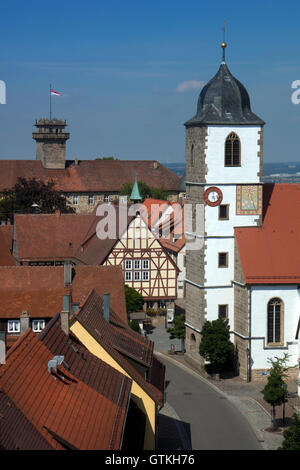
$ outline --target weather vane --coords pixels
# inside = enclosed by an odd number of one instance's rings
[[[225,41],[226,24],[226,22],[224,19],[223,26],[222,28],[221,28],[223,32],[223,42],[221,43],[222,51],[223,49],[222,61],[225,62],[225,49],[227,46],[226,42]]]

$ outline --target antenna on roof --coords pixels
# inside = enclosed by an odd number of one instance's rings
[[[223,40],[221,44],[222,50],[222,63],[225,63],[225,50],[227,46],[227,43],[225,41],[226,23],[226,22],[224,19],[223,26],[221,29],[223,32]]]

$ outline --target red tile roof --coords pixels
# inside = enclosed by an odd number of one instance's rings
[[[73,278],[71,288],[64,288],[64,266],[53,267],[38,266],[34,267],[18,266],[15,267],[0,267],[0,296],[1,300],[0,311],[0,318],[19,318],[23,310],[27,310],[30,316],[34,318],[48,318],[53,316],[62,309],[62,296],[71,290],[73,303],[80,303],[93,287],[102,295],[110,292],[111,306],[117,313],[122,321],[127,322],[127,317],[123,275],[122,270],[120,266],[73,266]]]
[[[40,161],[34,160],[0,160],[0,190],[9,189],[15,185],[18,177],[28,178],[34,178],[46,182],[52,179],[55,183],[55,189],[64,192],[74,193],[83,192],[119,192],[123,184],[129,182],[133,183],[136,175],[139,181],[143,181],[148,185],[159,189],[163,185],[168,191],[179,192],[179,184],[180,178],[160,163],[153,161],[135,160],[131,161],[121,160],[85,160],[79,161],[77,166],[73,161],[67,161],[65,169],[56,170],[52,169],[45,169]]]
[[[7,395],[3,390],[0,390],[0,450],[53,450],[53,447],[49,443],[37,429],[25,416],[21,411]]]
[[[15,216],[15,228],[18,251],[18,257],[19,261],[32,260],[30,261],[61,260],[70,259],[79,260],[76,256],[77,251],[81,243],[95,218],[93,215],[63,214],[25,214]]]
[[[300,186],[299,184],[265,184],[263,188],[264,204],[264,219],[262,228],[235,228],[235,235],[245,280],[249,284],[300,284]]]
[[[155,234],[155,227],[158,235],[158,228],[162,229],[163,236],[159,237],[159,241],[163,247],[177,254],[184,246],[186,242],[184,231],[184,208],[185,200],[182,206],[179,203],[147,198],[141,206],[141,215],[150,228]],[[159,222],[165,212],[170,206],[174,210],[166,217],[165,215],[163,221]],[[164,237],[164,230],[166,234]]]
[[[16,262],[13,257],[10,250],[9,246],[7,242],[6,234],[3,233],[1,229],[0,230],[0,266],[15,266]]]
[[[124,369],[153,399],[157,403],[162,405],[164,400],[163,391],[145,380],[132,364],[130,359],[145,366],[151,367],[153,359],[153,342],[143,337],[126,326],[121,324],[112,310],[111,315],[111,319],[109,323],[104,317],[103,310],[103,301],[96,291],[92,291],[86,300],[84,301],[79,310],[73,317],[71,321],[71,325],[78,320],[83,326],[107,351]],[[164,383],[165,368],[160,368],[161,378],[157,380],[160,384]]]
[[[58,313],[40,334],[39,338],[51,352],[54,356],[59,355],[63,355],[65,359],[65,363],[68,364],[70,373],[87,385],[93,388],[99,393],[116,403],[123,409],[127,410],[130,394],[132,381],[116,370],[89,352],[71,333],[67,336],[61,329],[60,315]]]
[[[14,403],[52,446],[56,449],[72,448],[82,450],[117,450],[121,448],[122,435],[126,416],[125,410],[112,401],[98,393],[75,377],[62,365],[58,366],[57,373],[48,371],[48,363],[54,356],[31,330],[27,330],[9,352],[5,364],[0,369],[0,386]]]

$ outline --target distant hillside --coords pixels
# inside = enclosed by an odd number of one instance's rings
[[[281,162],[277,163],[264,163],[263,168],[263,182],[281,182],[300,183],[300,162]],[[176,174],[180,176],[184,175],[185,169],[185,165],[184,161],[179,163],[168,163],[164,165]]]

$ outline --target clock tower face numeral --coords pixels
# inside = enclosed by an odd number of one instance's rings
[[[211,206],[213,207],[218,205],[222,202],[223,196],[222,192],[219,188],[215,187],[211,187],[207,189],[204,194],[204,199],[207,205]]]

